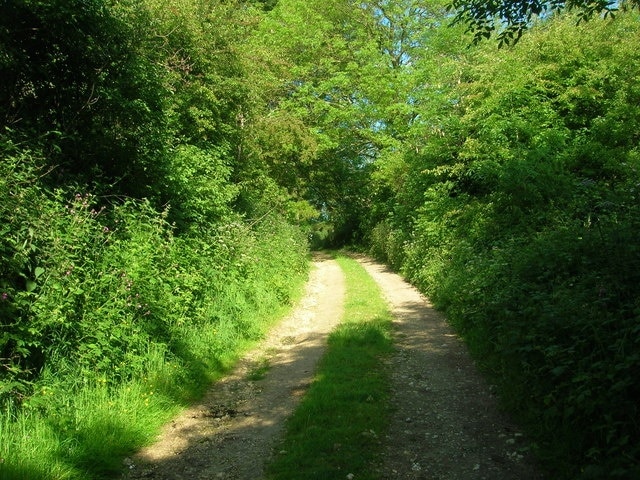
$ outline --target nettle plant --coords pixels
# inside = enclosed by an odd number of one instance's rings
[[[84,379],[127,377],[143,367],[141,358],[153,320],[147,296],[161,297],[138,281],[142,274],[153,275],[155,267],[151,263],[167,253],[167,225],[164,219],[145,202],[126,201],[118,206],[98,205],[98,198],[89,193],[70,194],[61,188],[48,196],[32,184],[27,190],[15,195],[18,200],[5,228],[4,255],[12,261],[13,272],[3,272],[2,311],[4,332],[1,338],[3,387],[0,395],[20,401],[28,395],[31,382],[43,373],[55,374],[72,371],[81,372]]]

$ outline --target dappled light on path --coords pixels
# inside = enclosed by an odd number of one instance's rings
[[[445,320],[418,291],[385,267],[366,258],[357,259],[380,286],[393,312],[395,352],[387,361],[391,376],[391,421],[388,431],[381,438],[382,454],[374,466],[381,480],[483,480],[537,480],[543,479],[527,451],[525,438],[511,421],[498,409],[496,396],[479,374],[464,345]],[[316,364],[324,352],[327,337],[342,317],[345,292],[344,275],[335,261],[317,257],[305,297],[297,309],[271,332],[264,342],[240,362],[232,374],[214,385],[202,403],[187,411],[168,426],[158,442],[129,460],[129,470],[123,479],[186,480],[222,479],[257,480],[263,477],[263,469],[282,433],[284,424],[313,380]]]

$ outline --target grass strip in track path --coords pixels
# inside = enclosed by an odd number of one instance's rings
[[[319,364],[314,381],[293,415],[287,422],[284,440],[276,448],[276,453],[266,469],[266,478],[270,480],[347,478],[368,479],[376,478],[370,468],[380,446],[379,437],[386,427],[388,416],[388,372],[383,361],[392,351],[392,317],[377,285],[356,261],[338,253],[336,260],[345,273],[347,290],[343,321],[329,336],[327,349]]]

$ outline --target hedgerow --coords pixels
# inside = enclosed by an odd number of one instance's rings
[[[202,10],[195,2],[175,2],[170,16],[159,13],[164,7],[151,0],[143,2],[14,0],[0,5],[0,117],[7,121],[0,134],[0,456],[0,478],[82,479],[103,477],[122,469],[122,458],[152,438],[162,422],[199,395],[293,302],[307,269],[307,238],[290,216],[296,208],[288,195],[263,170],[260,159],[242,146],[244,133],[237,116],[251,110],[245,95],[249,88],[236,49],[226,47],[247,35],[239,24],[259,13],[249,5],[241,12],[225,4]],[[225,51],[224,55],[209,49],[213,43]]]
[[[488,45],[472,54],[461,84],[450,90],[451,112],[441,123],[444,135],[426,143],[421,156],[409,151],[406,158],[411,175],[407,177],[392,215],[377,225],[371,236],[373,252],[392,262],[441,307],[469,344],[478,361],[498,387],[505,405],[529,428],[537,454],[554,478],[636,478],[639,474],[640,419],[637,374],[640,369],[639,253],[637,238],[640,232],[638,192],[639,60],[634,40],[638,33],[637,14],[628,14],[608,23],[590,23],[577,28],[570,18],[544,22],[512,49],[498,52]],[[403,215],[402,204],[412,198],[416,209]]]

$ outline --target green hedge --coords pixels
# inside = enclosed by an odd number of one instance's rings
[[[498,386],[505,404],[529,427],[537,452],[553,478],[636,478],[640,473],[640,413],[638,408],[640,360],[640,217],[639,190],[640,60],[636,39],[640,33],[637,14],[622,14],[613,22],[593,22],[577,27],[571,18],[545,22],[525,37],[517,47],[499,52],[488,46],[476,52],[463,76],[466,81],[449,92],[453,104],[449,117],[443,121],[445,136],[426,145],[423,155],[409,154],[406,160],[414,173],[397,199],[413,198],[418,207],[408,215],[398,215],[399,208],[372,232],[373,252],[393,263],[441,307],[468,342],[479,363]]]

